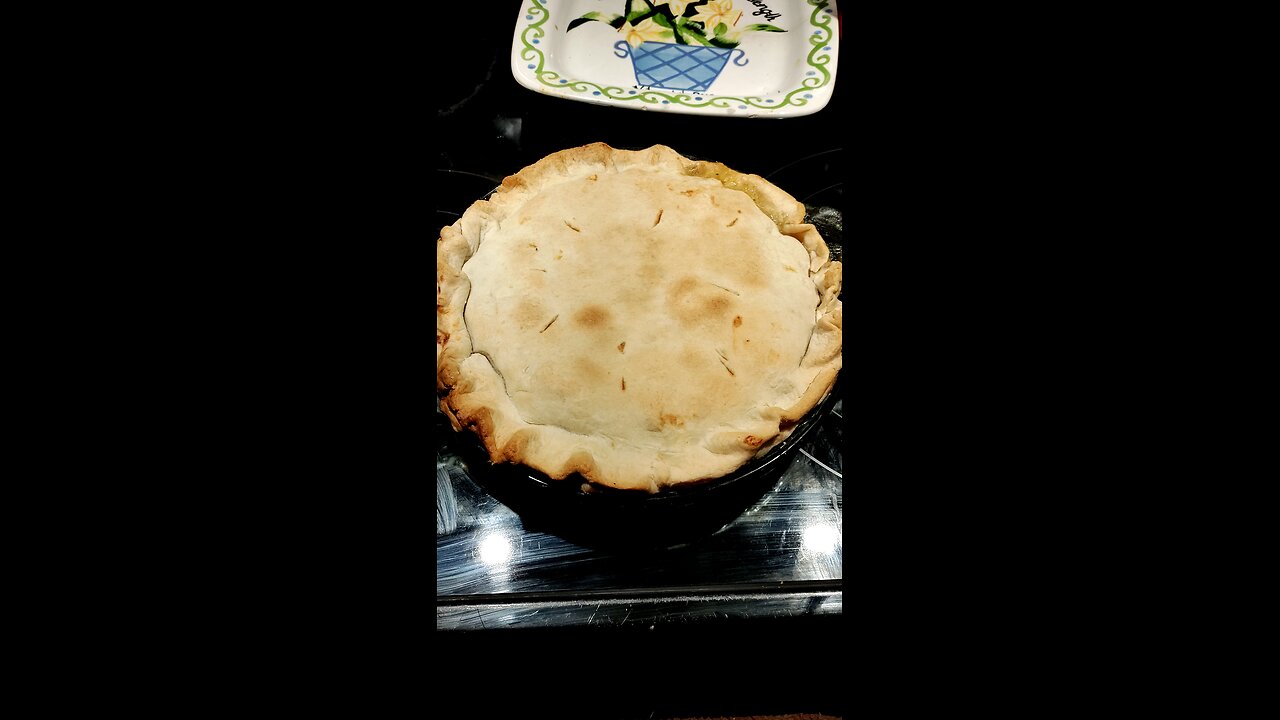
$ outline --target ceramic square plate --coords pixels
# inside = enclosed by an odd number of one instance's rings
[[[611,106],[662,112],[769,118],[792,117],[817,112],[829,102],[835,81],[839,44],[839,22],[835,0],[664,0],[524,0],[516,26],[511,57],[513,75],[522,86],[551,96]]]

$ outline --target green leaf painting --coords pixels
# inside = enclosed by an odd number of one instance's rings
[[[738,47],[744,34],[755,32],[787,32],[783,29],[767,24],[750,24],[740,28],[736,27],[744,16],[744,11],[736,8],[733,0],[701,0],[697,1],[665,0],[658,2],[625,0],[622,15],[597,12],[589,12],[570,22],[566,31],[571,31],[588,22],[601,22],[616,28],[634,48],[647,41],[672,41],[681,45],[696,44],[729,49]]]

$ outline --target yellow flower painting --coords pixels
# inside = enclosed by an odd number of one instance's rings
[[[629,22],[624,22],[618,31],[631,47],[639,47],[644,41],[655,41],[672,38],[672,33],[660,26],[651,19],[645,19],[634,26]]]
[[[721,23],[731,26],[735,20],[735,14],[740,18],[741,12],[734,13],[733,0],[710,0],[692,17],[692,21],[701,22],[709,30],[713,30]]]
[[[589,22],[602,22],[616,29],[631,47],[636,48],[647,42],[672,42],[679,45],[690,45],[726,49],[737,48],[745,33],[762,32],[787,32],[777,26],[761,23],[737,27],[744,13],[735,6],[734,0],[661,0],[653,3],[648,0],[625,1],[622,14],[591,11],[571,21],[565,32],[571,31]],[[774,13],[766,15],[770,20],[779,15]],[[753,6],[762,4],[752,1]]]

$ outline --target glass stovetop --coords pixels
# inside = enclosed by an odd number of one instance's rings
[[[442,629],[473,629],[529,625],[646,623],[739,614],[744,616],[842,612],[842,399],[838,399],[789,460],[777,484],[728,526],[708,537],[679,546],[636,552],[614,552],[581,546],[550,533],[527,529],[520,516],[491,496],[468,474],[453,447],[457,442],[445,420],[436,426],[442,443],[437,452],[437,628]]]
[[[458,452],[460,440],[437,409],[435,426],[437,482],[437,630],[575,626],[649,626],[710,619],[842,614],[842,472],[843,400],[834,399],[786,462],[779,479],[742,513],[719,532],[678,546],[637,552],[618,552],[580,545],[528,522],[489,493],[466,470]],[[641,148],[660,142],[685,155],[722,162],[736,170],[762,175],[803,202],[832,248],[833,258],[842,259],[843,184],[834,169],[844,155],[836,133],[846,125],[838,83],[832,104],[815,115],[785,120],[755,120],[662,115],[553,99],[519,87],[504,64],[510,38],[495,37],[479,48],[471,71],[457,73],[437,98],[438,129],[445,137],[436,167],[438,193],[432,232],[455,221],[465,208],[519,169],[556,150],[601,140],[618,148]]]

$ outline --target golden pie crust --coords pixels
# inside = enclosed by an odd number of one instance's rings
[[[454,429],[470,428],[483,442],[493,462],[521,463],[561,480],[575,473],[601,486],[649,491],[722,477],[774,446],[830,391],[841,365],[841,270],[814,226],[802,223],[805,206],[759,176],[738,173],[718,163],[692,161],[662,145],[631,152],[598,143],[556,152],[505,179],[490,199],[475,202],[455,224],[442,229],[437,246],[437,393]]]

